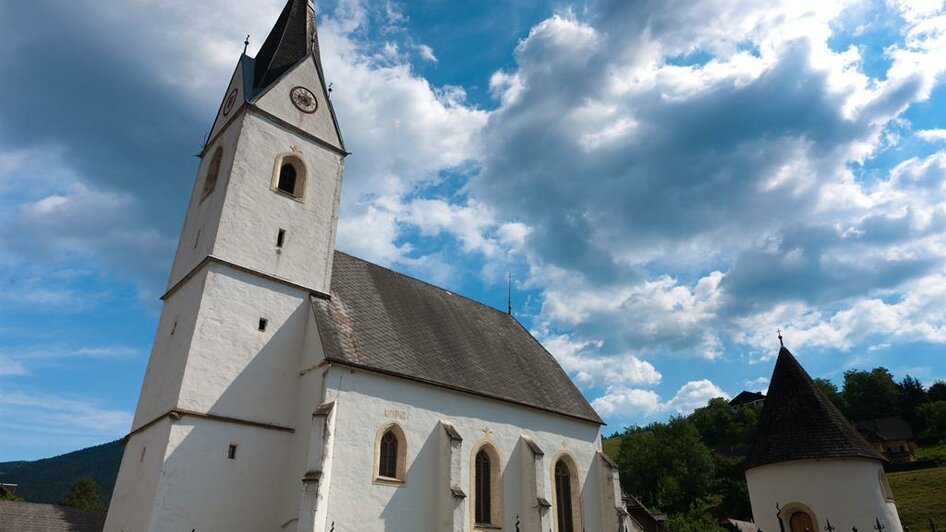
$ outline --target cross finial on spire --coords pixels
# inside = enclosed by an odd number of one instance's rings
[[[784,347],[783,337],[781,333],[782,332],[780,328],[778,330],[777,328],[778,338],[780,343],[780,347]]]
[[[244,47],[243,54],[245,55],[248,48],[250,36],[248,33],[244,42]]]

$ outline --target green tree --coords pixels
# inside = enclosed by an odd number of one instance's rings
[[[71,485],[71,491],[59,504],[63,506],[67,506],[76,508],[98,510],[105,509],[105,504],[102,502],[98,486],[91,476],[84,476]]]
[[[696,501],[686,512],[670,515],[666,525],[666,530],[674,532],[722,532],[723,530],[717,521],[708,510],[718,505],[718,497],[707,497]]]
[[[886,368],[879,367],[870,371],[850,370],[844,373],[843,397],[847,407],[846,415],[855,421],[900,414],[899,405],[900,391],[891,374]]]
[[[927,391],[928,402],[946,401],[946,382],[939,380],[933,383]]]
[[[674,417],[667,423],[656,423],[644,428],[629,429],[621,444],[618,461],[621,469],[621,476],[626,492],[639,496],[647,506],[671,513],[684,513],[690,510],[691,502],[697,500],[706,495],[714,477],[714,461],[709,449],[703,442],[695,425],[683,417]]]
[[[0,496],[0,501],[24,501],[24,499],[15,495],[15,494],[3,492]]]
[[[728,401],[723,398],[714,398],[709,401],[705,407],[698,408],[690,415],[689,419],[696,427],[706,445],[713,449],[731,449],[738,446],[751,444],[755,431],[760,411],[760,407],[750,406],[744,406],[734,409],[730,407]]]
[[[846,412],[848,408],[843,396],[834,383],[828,379],[822,378],[815,378],[814,381],[823,394],[842,412]]]
[[[918,420],[916,413],[917,407],[927,402],[927,392],[921,382],[908,374],[898,383],[899,397],[899,408],[902,416],[911,426],[916,427]]]
[[[917,409],[917,415],[925,429],[923,436],[929,438],[946,438],[946,401],[939,401],[922,404]]]
[[[724,398],[715,398],[710,400],[705,407],[697,408],[688,418],[698,430],[705,444],[712,449],[721,448],[727,448],[742,442],[737,440],[734,434],[736,430],[733,410]]]

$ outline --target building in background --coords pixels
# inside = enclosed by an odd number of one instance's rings
[[[901,418],[896,416],[885,417],[856,422],[857,429],[874,447],[878,451],[893,463],[903,463],[916,461],[915,452],[919,447],[916,441],[916,437],[912,427]]]
[[[742,391],[729,402],[729,406],[734,409],[744,406],[763,406],[765,399],[765,395],[759,392]]]
[[[825,530],[829,523],[838,530],[871,530],[878,521],[886,532],[903,532],[892,492],[882,468],[887,459],[869,443],[820,390],[788,349],[781,347],[757,429],[757,435],[746,463],[746,476],[754,520],[761,530],[798,532]]]

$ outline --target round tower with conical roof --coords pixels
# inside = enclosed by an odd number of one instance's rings
[[[767,532],[814,532],[828,529],[829,524],[837,530],[872,530],[879,522],[885,532],[902,532],[902,527],[883,466],[887,460],[876,451],[823,393],[787,348],[782,346],[775,366],[753,446],[746,463],[746,476],[754,518],[760,529]]]

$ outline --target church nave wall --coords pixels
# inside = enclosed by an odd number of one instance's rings
[[[553,482],[554,460],[561,455],[573,460],[580,497],[580,515],[576,519],[587,530],[602,529],[602,482],[597,425],[525,407],[335,364],[326,375],[327,399],[335,401],[336,417],[332,476],[327,507],[328,524],[335,522],[337,531],[406,530],[429,531],[450,530],[455,500],[451,490],[450,437],[440,421],[448,421],[462,438],[458,485],[466,495],[463,530],[472,530],[473,510],[469,507],[474,490],[472,473],[476,451],[486,444],[495,449],[500,463],[501,489],[500,511],[502,530],[514,531],[518,515],[522,532],[537,529],[537,496],[554,503]],[[394,422],[405,432],[407,465],[405,482],[401,485],[376,481],[376,443],[379,429]],[[523,435],[530,437],[545,456],[537,465]],[[535,467],[541,468],[543,494],[536,493]]]

